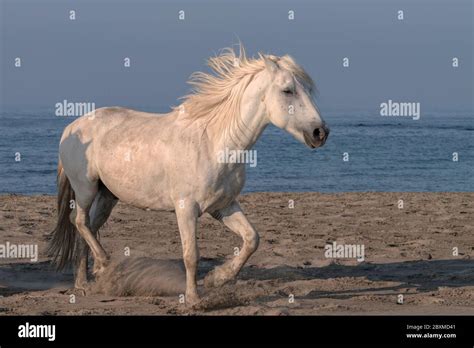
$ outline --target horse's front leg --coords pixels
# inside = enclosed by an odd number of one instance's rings
[[[196,237],[196,232],[198,213],[197,205],[179,204],[176,207],[176,213],[183,251],[183,258],[186,270],[186,289],[185,300],[187,305],[193,305],[199,302],[199,296],[197,290],[196,278],[199,254]]]
[[[244,215],[238,202],[234,201],[231,205],[226,208],[212,214],[217,219],[220,221],[231,230],[241,236],[243,240],[243,245],[237,256],[222,265],[217,267],[206,276],[204,280],[205,287],[214,287],[222,285],[235,277],[248,259],[257,249],[259,242],[259,237],[254,228]]]

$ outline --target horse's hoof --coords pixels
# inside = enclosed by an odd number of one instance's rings
[[[86,296],[86,290],[88,287],[88,282],[86,281],[82,281],[80,282],[76,282],[74,286],[74,292],[77,293],[81,294],[82,296]]]
[[[194,309],[198,306],[201,301],[200,297],[197,295],[186,295],[185,299],[186,305],[186,306]]]
[[[110,261],[108,257],[102,260],[100,259],[94,262],[94,265],[92,273],[96,277],[100,276],[105,270],[109,264],[110,262]]]
[[[204,287],[207,288],[220,287],[229,281],[231,279],[224,275],[221,269],[217,268],[208,273],[204,279]]]
[[[83,296],[87,296],[87,292],[85,287],[75,287],[74,290],[74,292],[79,294]]]
[[[79,287],[75,285],[74,288],[70,288],[65,290],[59,291],[59,293],[67,295],[77,295],[86,296],[86,288],[84,287]]]
[[[92,272],[95,277],[97,277],[104,273],[104,272],[106,268],[106,264],[102,263],[103,264],[94,265],[93,272]]]

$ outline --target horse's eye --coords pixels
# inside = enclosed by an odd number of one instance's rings
[[[287,95],[292,95],[294,94],[293,90],[289,88],[285,88],[282,92]]]

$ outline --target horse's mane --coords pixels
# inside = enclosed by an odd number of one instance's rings
[[[233,48],[225,48],[217,56],[209,58],[207,64],[212,69],[212,73],[196,72],[192,74],[188,83],[193,86],[192,93],[183,97],[184,101],[181,106],[174,108],[180,110],[184,117],[195,120],[202,119],[206,128],[211,123],[215,125],[219,133],[225,135],[231,130],[242,130],[245,126],[240,123],[240,103],[245,90],[256,74],[266,68],[264,57],[260,52],[258,58],[247,58],[244,47],[240,44],[238,56]],[[265,58],[269,59],[283,69],[290,71],[301,84],[311,93],[315,90],[313,81],[303,68],[296,63],[293,58],[287,55],[279,57],[265,54]],[[231,138],[236,134],[230,134]]]

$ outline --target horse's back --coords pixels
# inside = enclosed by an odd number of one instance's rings
[[[60,158],[66,171],[72,174],[87,171],[89,179],[93,179],[97,175],[96,160],[102,149],[108,149],[112,148],[125,138],[126,134],[133,133],[135,129],[140,129],[152,119],[161,117],[159,115],[141,112],[119,107],[105,107],[84,115],[80,117],[68,125],[63,132],[60,143],[59,152]]]
[[[141,123],[145,120],[159,117],[158,114],[147,113],[119,107],[103,107],[80,117],[65,128],[61,141],[61,142],[69,136],[73,134],[77,134],[81,140],[87,141],[100,135],[103,134],[109,130],[122,124],[127,128],[133,127],[134,124]]]

